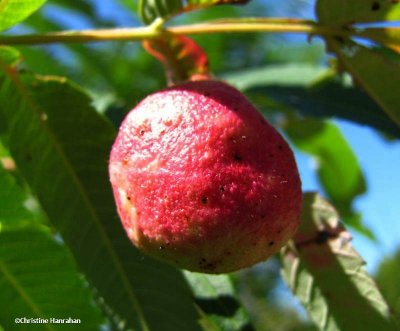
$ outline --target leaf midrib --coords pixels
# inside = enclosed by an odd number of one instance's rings
[[[0,262],[0,270],[3,274],[5,278],[12,287],[18,292],[20,296],[36,316],[41,317],[45,317],[45,315],[34,301],[24,289],[12,272],[8,270],[7,266],[1,261]],[[46,324],[42,324],[47,330],[51,331],[55,331],[55,329],[50,325],[52,324],[44,323]]]

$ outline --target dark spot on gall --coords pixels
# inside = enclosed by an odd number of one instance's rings
[[[236,107],[231,108],[234,110],[232,111],[239,111],[239,109],[240,108]]]
[[[237,161],[242,161],[242,156],[240,154],[236,153],[234,155],[234,159]]]
[[[207,269],[212,270],[216,268],[216,264],[214,263],[207,263],[205,267]]]
[[[131,197],[129,196],[127,196],[127,200],[131,200]]]
[[[282,150],[283,148],[283,146],[279,144],[278,146],[277,146],[279,150]]]
[[[269,155],[270,158],[273,158],[274,156],[273,152],[272,154],[271,152]]]
[[[371,9],[373,11],[378,11],[381,7],[379,2],[376,1],[372,4]]]
[[[208,202],[208,197],[204,196],[203,196],[201,200],[202,204],[207,204]]]
[[[164,250],[165,247],[163,246],[159,246],[159,250]]]
[[[209,92],[204,92],[204,96],[209,97],[207,96],[211,96],[211,93]]]
[[[205,258],[201,258],[201,262],[206,262],[206,259]]]
[[[222,192],[226,191],[225,190],[224,186],[220,186],[219,190]]]
[[[274,245],[274,241],[270,241],[268,244],[269,246],[273,246]]]
[[[144,130],[140,130],[140,135],[144,135],[145,131]]]

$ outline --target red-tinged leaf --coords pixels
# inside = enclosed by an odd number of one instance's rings
[[[282,271],[283,277],[291,289],[303,304],[320,330],[338,331],[349,330],[361,330],[368,331],[385,330],[390,331],[398,330],[388,307],[372,278],[368,275],[363,266],[364,262],[350,243],[351,236],[339,222],[339,216],[332,205],[315,193],[306,193],[303,199],[302,221],[298,232],[291,242],[282,251],[282,258],[283,264]]]
[[[143,45],[147,52],[151,54],[161,62],[165,68],[168,85],[171,85],[188,80],[193,80],[204,76],[208,76],[208,60],[207,56],[200,46],[191,39],[185,36],[176,36],[165,34],[163,38],[143,41]]]
[[[172,16],[177,15],[181,13],[200,9],[208,7],[217,5],[232,4],[247,4],[250,0],[181,0],[141,0],[139,3],[139,14],[141,18],[145,24],[149,24],[158,18],[166,19]]]

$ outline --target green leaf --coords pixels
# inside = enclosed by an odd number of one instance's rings
[[[79,330],[99,330],[102,319],[99,310],[93,305],[91,293],[76,270],[73,260],[64,247],[58,243],[48,232],[34,228],[27,228],[17,231],[0,231],[0,303],[2,307],[0,311],[0,323],[8,330],[26,330],[27,324],[21,324],[15,323],[15,318],[48,319],[47,323],[36,322],[34,330],[71,330],[71,328]],[[65,319],[71,318],[80,320],[80,324],[56,324],[50,322],[50,318]]]
[[[400,138],[400,129],[380,108],[365,92],[357,88],[349,86],[344,86],[341,82],[334,79],[329,79],[319,86],[312,87],[290,86],[271,86],[266,88],[249,90],[249,94],[257,96],[261,93],[266,94],[275,101],[291,107],[303,115],[321,119],[327,119],[336,118],[348,120],[361,125],[366,125],[394,137]]]
[[[363,266],[364,262],[350,243],[350,235],[339,222],[339,216],[333,207],[325,200],[313,193],[304,194],[301,226],[293,241],[282,250],[282,272],[283,278],[308,311],[309,315],[321,330],[338,331],[357,330],[374,331],[379,330],[392,331],[397,330],[387,305],[373,280],[366,272]]]
[[[9,63],[15,66],[20,59],[20,52],[14,48],[5,46],[1,46],[0,49],[0,58]]]
[[[366,93],[356,87],[347,84],[344,80],[334,76],[330,70],[323,67],[304,64],[282,64],[242,71],[222,76],[232,84],[244,91],[254,100],[262,99],[266,95],[275,101],[290,107],[306,116],[328,119],[334,117],[348,120],[377,129],[395,137],[400,137],[400,130],[397,126]]]
[[[214,331],[214,330],[223,331],[241,330],[246,331],[250,331],[254,330],[247,313],[241,305],[239,301],[231,280],[228,275],[210,275],[188,272],[184,272],[185,276],[191,286],[195,296],[195,301],[203,315],[201,322],[205,330]]]
[[[400,4],[398,1],[376,0],[372,1],[358,0],[347,1],[343,0],[342,1],[332,0],[318,0],[316,6],[316,11],[318,18],[321,23],[343,27],[344,26],[356,23],[391,21],[400,21]]]
[[[47,0],[4,0],[0,2],[0,31],[5,30],[13,26],[22,21],[42,6]]]
[[[400,55],[387,49],[372,49],[361,46],[351,42],[347,42],[343,44],[334,40],[329,40],[330,49],[335,52],[344,68],[352,74],[355,80],[381,107],[396,124],[400,127],[400,94],[396,92],[396,87],[400,86]]]
[[[140,0],[139,5],[139,14],[144,23],[148,24],[152,23],[155,19],[160,18],[165,18],[173,15],[182,11],[183,9],[183,5],[181,0]]]
[[[337,126],[331,123],[321,121],[313,119],[298,119],[293,116],[289,116],[284,128],[286,133],[297,148],[313,156],[317,170],[318,178],[326,193],[341,213],[346,223],[352,226],[370,238],[374,238],[373,233],[362,225],[360,215],[353,211],[352,206],[354,199],[366,191],[366,185],[364,176],[356,156]]]
[[[221,77],[234,85],[241,90],[246,90],[257,87],[272,86],[274,85],[279,86],[300,86],[309,87],[323,75],[327,74],[327,70],[325,67],[307,64],[296,63],[298,64],[286,64],[270,65],[258,68],[239,71],[232,73],[227,73]]]
[[[398,322],[400,322],[400,285],[398,281],[398,277],[400,273],[400,249],[391,256],[385,258],[380,265],[376,274],[376,281],[384,297],[394,310],[397,315]]]
[[[330,198],[339,203],[351,200],[356,196],[365,192],[365,181],[356,157],[337,126],[331,123],[310,119],[303,119],[289,118],[288,122],[285,126],[285,131],[294,143],[299,149],[312,155],[316,158],[316,165],[319,177]]]
[[[319,181],[322,185],[326,193],[338,209],[342,216],[345,223],[351,226],[356,230],[371,239],[375,239],[373,232],[362,223],[362,219],[360,214],[353,210],[353,203],[357,196],[365,193],[366,189],[365,179],[356,156],[337,126],[332,123],[324,122],[314,119],[299,119],[293,116],[288,116],[284,129],[287,135],[298,149],[311,155],[314,160]],[[337,185],[339,181],[342,185]]]
[[[96,18],[96,12],[93,5],[91,3],[83,1],[58,0],[52,0],[51,3],[74,11],[75,11],[81,14],[85,15],[89,18]]]
[[[157,18],[166,19],[170,17],[187,11],[196,10],[212,6],[224,4],[245,4],[251,0],[185,0],[187,1],[179,0],[140,0],[139,5],[139,14],[141,18],[145,24],[149,24],[156,20]]]
[[[400,26],[385,27],[377,28],[371,27],[363,30],[360,34],[362,37],[370,39],[375,42],[390,48],[395,52],[400,53]]]
[[[387,28],[374,33],[372,30],[369,36],[391,48],[395,50],[372,48],[368,48],[357,44],[350,40],[343,40],[340,38],[326,38],[328,50],[334,52],[338,57],[343,68],[351,73],[357,82],[381,107],[396,124],[400,127],[400,94],[393,92],[393,87],[400,85],[400,54],[396,53],[398,50],[398,40],[392,40],[398,38],[398,32],[393,32],[393,29]],[[370,2],[366,2],[362,0],[351,1],[318,0],[316,8],[319,23],[337,26],[344,28],[349,25],[356,23],[394,21],[400,21],[400,3],[397,1],[378,0]],[[364,32],[364,36],[368,37],[368,29]]]
[[[197,322],[198,314],[194,306],[189,288],[182,274],[178,270],[145,257],[134,248],[127,238],[117,217],[107,172],[108,155],[116,132],[111,125],[90,106],[91,100],[80,90],[65,79],[36,76],[28,72],[20,72],[0,58],[0,98],[2,102],[0,112],[8,129],[6,140],[16,164],[40,202],[50,221],[59,231],[72,252],[79,267],[104,300],[107,307],[129,328],[137,330],[200,330]]]
[[[9,152],[3,145],[0,139],[0,226],[0,231],[18,230],[30,226],[34,226],[48,229],[48,224],[44,215],[36,199],[31,193],[25,182],[16,168],[14,160],[10,157]]]
[[[135,12],[138,10],[138,5],[139,7],[138,1],[126,0],[118,0],[119,3],[125,7]]]
[[[0,195],[0,231],[6,231],[10,229],[17,229],[27,225],[40,224],[38,208],[37,204],[33,197],[28,194],[19,184],[14,176],[7,171],[0,165],[0,188],[1,186]]]

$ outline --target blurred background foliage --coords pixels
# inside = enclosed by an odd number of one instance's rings
[[[338,94],[328,95],[317,104],[311,105],[315,114],[310,114],[298,107],[295,113],[289,106],[295,107],[297,98],[304,98],[302,86],[318,82],[322,88],[328,84],[339,86],[348,83],[348,77],[329,76],[329,71],[324,71],[333,60],[326,55],[323,42],[317,38],[308,43],[305,36],[301,36],[254,34],[219,34],[193,37],[208,53],[211,70],[216,77],[225,77],[246,91],[274,124],[284,130],[296,147],[314,156],[323,164],[322,154],[332,156],[343,155],[343,149],[354,168],[344,170],[344,178],[357,178],[358,182],[352,187],[343,201],[341,192],[330,191],[330,182],[324,182],[324,173],[320,174],[321,187],[339,207],[345,219],[354,229],[373,239],[374,233],[362,224],[360,214],[352,210],[351,201],[366,190],[361,168],[344,140],[343,148],[337,151],[320,151],[317,139],[332,139],[336,142],[342,138],[340,132],[325,120],[332,118],[332,113],[318,112],[319,108],[342,96],[340,88]],[[147,54],[137,42],[108,42],[104,43],[34,46],[18,46],[24,57],[23,67],[41,74],[67,76],[89,91],[99,112],[106,114],[117,127],[127,112],[148,94],[165,86],[165,76],[161,64]],[[287,290],[281,280],[277,257],[265,263],[234,274],[235,285],[258,330],[296,331],[317,330],[311,324],[302,308]],[[21,24],[10,30],[8,34],[25,33],[37,33],[62,30],[136,26],[141,24],[136,14],[138,1],[128,0],[109,0],[105,1],[85,0],[49,0],[44,7]],[[279,2],[267,1],[254,1],[245,6],[222,6],[194,12],[176,17],[167,24],[182,24],[226,17],[263,16],[309,17],[312,12],[313,1],[292,0]],[[294,78],[300,78],[295,90],[291,90],[292,99],[285,99],[287,92],[270,89],[265,97],[265,81],[268,71],[257,81],[252,74],[246,86],[246,80],[249,70],[259,71],[263,67],[274,65],[278,68],[284,68],[288,65],[312,68],[316,71],[308,77],[302,72],[294,73]],[[400,251],[384,260],[376,275],[377,281],[388,301],[396,311],[400,314],[400,284],[398,280],[400,260]],[[348,98],[356,104],[357,100],[373,113],[376,105],[356,88],[351,87]],[[376,122],[381,121],[386,137],[393,136],[395,132],[385,118],[373,115]],[[314,141],[314,149],[303,148],[301,143]],[[303,127],[314,135],[305,137],[299,130]],[[349,115],[336,113],[340,118]]]

